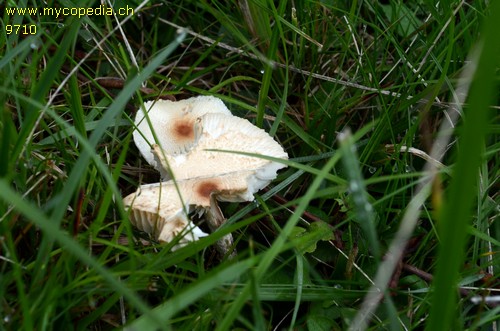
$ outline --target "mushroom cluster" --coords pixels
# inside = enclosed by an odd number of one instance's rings
[[[149,233],[162,242],[169,242],[179,236],[179,241],[175,248],[208,235],[193,224],[188,215],[193,211],[205,217],[211,232],[215,231],[223,222],[224,218],[217,204],[217,200],[233,202],[252,201],[254,193],[268,185],[276,176],[278,170],[286,166],[282,163],[274,162],[260,156],[287,159],[288,155],[278,143],[263,130],[255,126],[246,120],[232,115],[220,99],[209,96],[201,96],[175,102],[167,100],[148,101],[138,110],[135,120],[136,129],[133,134],[135,144],[146,161],[159,171],[163,182],[139,186],[137,191],[124,198],[124,206],[130,209],[130,221],[139,229]],[[218,242],[218,248],[223,253],[227,253],[232,245],[232,235],[227,235]]]

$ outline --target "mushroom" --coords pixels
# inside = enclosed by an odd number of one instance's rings
[[[212,232],[218,229],[225,219],[217,204],[216,199],[224,201],[242,201],[241,197],[247,196],[253,189],[247,185],[256,173],[252,171],[243,171],[238,173],[228,174],[211,177],[202,177],[180,180],[171,180],[159,183],[142,185],[136,192],[124,198],[124,206],[132,210],[130,217],[131,223],[139,229],[152,235],[157,240],[161,242],[170,242],[176,236],[184,232],[183,237],[174,248],[178,248],[184,245],[189,241],[193,241],[207,235],[200,229],[192,223],[187,214],[195,210],[200,215],[205,215],[209,227]],[[218,241],[217,246],[222,255],[228,254],[233,243],[232,235],[228,234]],[[184,233],[186,229],[189,233]]]
[[[129,195],[123,199],[124,206],[132,210],[129,218],[132,224],[140,230],[149,233],[157,240],[161,242],[171,242],[177,235],[183,235],[178,244],[173,247],[174,250],[183,246],[189,242],[207,236],[201,229],[194,225],[188,217],[189,207],[179,195],[173,182],[168,182],[164,183],[159,183],[142,185],[135,193]],[[179,192],[186,192],[183,186],[179,186]]]
[[[139,112],[136,118],[137,129],[142,131],[143,136],[134,131],[134,141],[147,161],[160,171],[165,182],[157,184],[141,186],[137,192],[128,196],[124,200],[126,206],[132,209],[132,221],[137,227],[154,234],[161,242],[172,238],[165,233],[170,227],[163,225],[171,220],[182,220],[185,227],[191,228],[186,211],[196,211],[201,215],[205,214],[211,232],[215,231],[225,221],[216,200],[233,202],[250,201],[254,200],[254,193],[268,185],[277,175],[278,170],[285,167],[283,163],[271,161],[260,156],[265,156],[287,160],[288,155],[278,143],[263,130],[253,125],[247,120],[231,115],[220,100],[212,97],[199,97],[177,102],[172,112],[168,111],[170,120],[159,119],[161,112],[151,108],[149,114],[153,129],[158,135],[158,144],[154,143],[149,126],[142,126]],[[218,249],[224,256],[232,247],[232,235],[228,234],[218,241]],[[166,106],[172,107],[173,102],[165,101],[160,104]],[[202,101],[208,101],[207,109],[201,106]],[[147,154],[143,149],[152,145]],[[186,140],[179,139],[179,132]]]
[[[200,137],[188,153],[176,155],[165,154],[159,145],[153,145],[153,152],[158,164],[161,164],[165,172],[169,171],[177,181],[192,179],[194,183],[192,189],[196,192],[202,191],[210,194],[200,194],[206,198],[205,203],[187,202],[193,203],[198,210],[202,207],[211,232],[215,231],[224,221],[224,217],[215,200],[233,202],[250,201],[254,200],[254,193],[268,185],[277,176],[277,171],[286,165],[259,157],[261,155],[284,159],[288,158],[287,152],[263,130],[253,125],[247,120],[230,115],[212,113],[201,116],[195,125],[200,129]],[[232,244],[232,237],[229,233],[218,242],[219,251],[224,255],[229,251]],[[241,152],[257,155],[252,156],[237,154]],[[225,150],[230,152],[221,152],[216,150]]]
[[[135,144],[147,162],[165,175],[156,163],[151,152],[151,145],[157,143],[166,154],[173,155],[185,153],[196,143],[199,133],[195,125],[196,119],[205,114],[210,113],[219,113],[231,115],[231,113],[220,99],[209,96],[199,96],[179,101],[161,100],[145,102],[144,107],[139,108],[135,118],[136,129],[133,134]],[[147,112],[149,120],[146,118],[144,110]]]

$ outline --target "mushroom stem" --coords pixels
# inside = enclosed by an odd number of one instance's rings
[[[210,200],[210,207],[206,209],[206,218],[210,231],[213,233],[219,229],[219,228],[226,220],[220,208],[214,195],[211,195]],[[233,238],[231,232],[218,240],[216,244],[216,248],[222,259],[226,256],[229,260],[235,258],[237,253],[234,244]]]

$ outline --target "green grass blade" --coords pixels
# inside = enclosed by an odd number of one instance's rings
[[[365,185],[361,172],[352,135],[348,129],[339,134],[340,151],[342,152],[342,159],[349,183],[349,188],[354,206],[354,211],[356,215],[357,221],[367,238],[374,256],[378,262],[381,257],[381,251],[379,242],[377,237],[375,213],[373,206],[369,203]]]
[[[273,67],[268,63],[262,63],[265,65],[264,72],[261,87],[259,91],[259,96],[257,108],[257,116],[256,125],[262,128],[264,116],[265,111],[267,103],[269,90],[271,85],[271,81],[273,74]],[[267,51],[267,57],[272,61],[276,56],[277,52],[277,48],[281,30],[279,28],[272,30],[269,25],[270,23],[268,19],[266,20],[263,19],[262,15],[258,15],[260,19],[257,23],[260,26],[267,25],[266,30],[272,31],[272,34],[270,40],[265,40],[265,42],[269,44]],[[280,1],[280,9],[283,9],[287,1]],[[275,6],[271,1],[267,4],[270,6]],[[279,24],[276,20],[274,24]],[[272,11],[275,13],[277,11]]]
[[[478,64],[474,74],[469,96],[469,108],[465,113],[463,128],[460,138],[460,147],[457,160],[447,198],[443,208],[440,230],[441,240],[433,287],[432,304],[427,329],[432,331],[455,329],[462,326],[457,325],[455,314],[457,306],[457,295],[458,273],[460,268],[464,261],[465,239],[475,195],[479,166],[482,161],[487,124],[491,112],[490,107],[496,99],[498,83],[495,78],[495,68],[499,66],[500,42],[496,33],[500,28],[500,2],[491,2],[490,7],[491,15],[487,18],[483,31],[483,37],[479,45],[480,56],[473,60]]]
[[[295,279],[296,277],[296,284],[297,288],[294,308],[290,325],[289,330],[292,331],[296,323],[297,317],[299,312],[300,304],[302,303],[302,299],[304,282],[304,257],[299,251],[296,254],[296,265],[297,263]]]

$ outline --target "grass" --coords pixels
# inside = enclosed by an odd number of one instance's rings
[[[2,329],[131,329],[262,330],[267,329],[320,330],[369,329],[496,330],[500,321],[498,304],[483,301],[498,293],[500,231],[498,87],[500,6],[496,3],[453,1],[436,4],[432,1],[372,1],[345,3],[334,1],[165,1],[153,2],[117,1],[114,8],[127,5],[136,9],[134,16],[43,17],[40,2],[25,1],[1,3],[0,81],[0,224],[0,324]],[[133,117],[143,101],[162,97],[181,99],[200,94],[220,96],[235,115],[245,118],[268,131],[287,151],[291,159],[268,189],[258,193],[253,203],[221,204],[227,221],[219,231],[172,253],[173,243],[160,245],[132,227],[120,199],[141,184],[159,181],[159,174],[142,159],[132,140]],[[239,255],[233,260],[219,260],[213,243],[229,232],[233,234]],[[49,1],[48,8],[98,7],[98,2]],[[37,35],[7,34],[9,24],[37,25]],[[6,8],[40,6],[37,15],[8,15]]]

